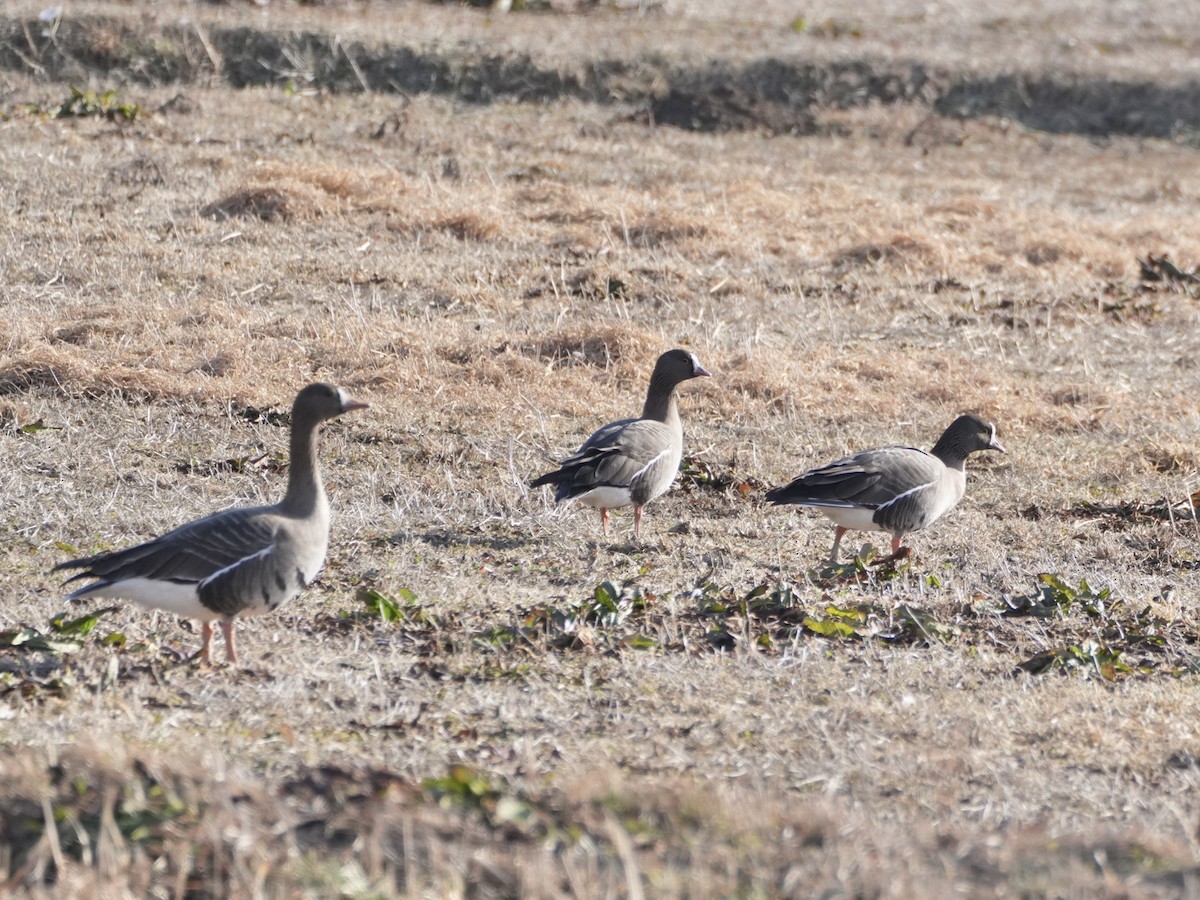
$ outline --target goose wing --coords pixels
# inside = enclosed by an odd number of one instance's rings
[[[134,578],[179,582],[199,582],[232,565],[269,549],[274,541],[279,522],[269,508],[227,510],[187,524],[151,541],[126,549],[67,561],[55,566],[52,571],[80,569],[67,583],[90,577],[106,585]],[[99,585],[90,585],[77,592],[81,594],[94,589]]]
[[[805,472],[786,485],[768,491],[767,500],[773,503],[820,507],[877,509],[899,503],[937,485],[944,467],[940,460],[925,451],[907,447],[886,447],[861,452]]]
[[[628,419],[608,424],[593,434],[576,453],[564,460],[556,471],[544,475],[532,482],[531,486],[556,485],[556,499],[561,501],[601,488],[627,488],[632,490],[647,479],[655,480],[672,447],[672,433],[665,423],[647,419]]]

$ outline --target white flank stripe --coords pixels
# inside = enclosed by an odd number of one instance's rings
[[[636,472],[631,480],[632,481],[636,481],[643,476],[661,459],[669,454],[670,450],[668,449],[661,452],[650,460],[647,463],[644,467]]]
[[[662,457],[671,455],[671,450],[668,448],[655,457],[634,473],[634,478],[629,479],[631,485],[643,478],[646,474]],[[670,480],[674,481],[674,475],[672,475]],[[670,486],[671,482],[669,480],[666,485]],[[655,499],[651,496],[649,499]]]
[[[259,558],[267,558],[275,547],[271,545],[255,553],[242,558],[210,575],[201,581],[199,585],[201,589],[223,574],[235,569],[252,560]]]
[[[910,495],[929,488],[933,487],[937,484],[936,480],[928,483],[912,488],[897,495],[887,502],[882,504],[877,507],[877,512],[881,512],[901,500]]]

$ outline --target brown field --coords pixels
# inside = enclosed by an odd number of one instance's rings
[[[1200,97],[1194,66],[1200,47],[1192,2],[903,4],[580,3],[502,13],[425,3],[139,3],[91,3],[50,24],[36,20],[44,4],[8,3],[0,13],[0,525],[0,876],[9,895],[124,897],[670,897],[1200,897],[1200,532],[1191,495],[1200,487]],[[286,472],[286,406],[311,380],[340,383],[372,405],[327,427],[322,456],[335,519],[324,576],[278,614],[239,625],[243,668],[202,669],[181,660],[199,644],[199,626],[128,605],[102,615],[89,634],[60,634],[51,622],[102,608],[68,604],[51,566],[69,556],[129,545],[221,507],[278,498]],[[1010,453],[972,458],[965,501],[932,529],[912,535],[907,566],[826,567],[833,528],[817,513],[766,508],[761,489],[850,450],[891,442],[927,446],[963,410],[993,418]],[[716,377],[684,386],[685,471],[675,490],[649,507],[640,545],[624,510],[606,540],[594,515],[525,485],[605,421],[637,412],[655,356],[671,346],[691,348]],[[382,594],[397,604],[386,619],[367,603]]]

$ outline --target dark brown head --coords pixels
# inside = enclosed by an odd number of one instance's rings
[[[673,349],[662,354],[658,359],[650,383],[667,388],[672,388],[682,382],[696,377],[707,376],[711,374],[700,364],[696,356],[691,352],[681,349]]]
[[[934,454],[945,461],[950,459],[963,460],[972,453],[987,450],[1005,452],[1004,448],[996,438],[996,426],[973,414],[966,414],[960,416],[952,422],[939,439],[933,450]]]
[[[318,423],[338,416],[349,411],[366,408],[368,404],[352,399],[344,389],[325,383],[314,383],[303,388],[296,396],[292,410],[293,423],[301,422]]]

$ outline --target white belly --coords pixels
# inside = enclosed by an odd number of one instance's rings
[[[874,510],[860,507],[849,508],[827,507],[817,507],[825,515],[836,524],[849,530],[862,531],[882,531],[886,530],[873,521]]]
[[[77,596],[115,599],[131,601],[145,608],[166,611],[183,617],[205,621],[212,621],[219,618],[219,614],[206,608],[199,602],[196,583],[181,583],[138,577],[119,581],[108,587],[80,594]]]
[[[631,504],[631,492],[629,488],[625,487],[601,486],[573,498],[578,502],[590,507],[605,509],[612,509],[625,507]]]

